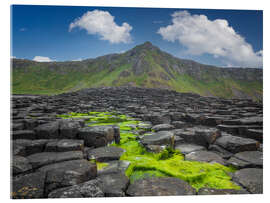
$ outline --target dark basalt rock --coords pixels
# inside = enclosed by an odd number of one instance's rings
[[[185,160],[193,161],[206,162],[215,163],[219,163],[223,165],[226,165],[225,160],[223,160],[223,158],[216,153],[208,151],[195,151],[185,155]]]
[[[129,181],[129,179],[124,175],[126,174],[118,173],[111,173],[113,174],[102,175],[98,176],[98,178],[100,181],[100,182],[99,186],[107,198],[108,197],[120,197],[125,196],[125,191],[128,185]]]
[[[200,151],[205,150],[207,149],[203,146],[193,144],[189,144],[185,143],[187,144],[180,144],[175,146],[175,150],[179,150],[182,154],[188,154],[195,151]]]
[[[17,131],[13,131],[12,134],[12,139],[30,139],[32,140],[36,138],[35,132],[31,130],[19,130]]]
[[[60,137],[58,137],[59,135],[59,122],[57,121],[54,122],[46,123],[38,126],[38,127],[35,128],[35,131],[38,139],[56,139]]]
[[[38,153],[28,156],[27,158],[34,169],[42,166],[59,162],[77,159],[83,159],[83,153],[80,151],[70,151],[66,152],[46,152]]]
[[[169,131],[175,128],[173,127],[175,126],[168,124],[158,124],[160,125],[156,125],[152,127],[152,129],[154,132],[163,131]]]
[[[251,193],[256,194],[262,194],[263,192],[263,171],[262,169],[250,168],[244,168],[246,169],[242,169],[234,173],[233,180],[241,185],[245,188]]]
[[[82,127],[80,123],[77,121],[70,120],[68,119],[64,119],[59,122],[59,125],[60,137],[65,138],[71,139],[75,139],[78,133],[78,129]]]
[[[151,135],[147,135],[143,137],[140,141],[143,145],[163,145],[174,146],[174,133],[169,131],[158,131],[160,132],[154,133]]]
[[[85,146],[92,147],[90,146],[98,147],[105,146],[109,143],[113,142],[115,139],[115,132],[114,127],[110,126],[93,126],[95,127],[90,127],[80,128],[78,134],[78,138],[84,140]]]
[[[262,168],[263,164],[263,156],[262,152],[258,151],[247,151],[243,152],[240,152],[235,154],[234,157],[241,160],[248,162],[251,166],[252,167],[257,167]]]
[[[45,182],[45,175],[47,175],[43,172],[35,172],[37,173],[33,173],[15,178],[13,179],[12,186],[12,190],[11,197],[14,199],[22,199],[39,198],[43,198]]]
[[[117,161],[119,160],[115,161],[113,161],[105,162],[109,165],[97,171],[98,176],[108,174],[116,173],[120,173],[124,175],[125,175],[125,172],[128,167],[129,167],[130,163],[131,162],[121,160]]]
[[[60,140],[52,141],[47,143],[45,149],[46,152],[58,152],[75,151],[82,151],[84,148],[84,141],[82,140],[62,139],[64,140]]]
[[[116,147],[112,146],[108,146],[110,147],[101,147],[90,150],[87,153],[88,160],[95,160],[101,162],[111,161],[114,160],[118,160],[120,157],[124,152],[125,151],[121,148]]]
[[[12,163],[12,171],[14,175],[15,175],[26,172],[32,169],[32,167],[28,160],[28,159],[25,158],[21,156],[13,156]]]
[[[135,183],[130,184],[126,192],[128,196],[166,196],[185,195],[195,195],[196,193],[195,189],[190,186],[189,184],[184,181],[177,178],[165,177],[167,178],[158,178],[154,177],[156,178],[150,178],[140,179],[133,182]]]
[[[228,135],[227,136],[223,136],[217,139],[215,143],[215,144],[220,146],[229,151],[233,153],[236,153],[244,151],[255,151],[259,147],[257,141],[252,139],[244,138]]]
[[[205,188],[201,188],[200,190],[199,188],[198,195],[224,195],[241,194],[250,194],[250,193],[243,189],[238,190],[228,189],[219,189]]]
[[[104,194],[98,185],[98,180],[91,180],[81,184],[63,188],[52,191],[48,196],[50,198],[78,198],[97,197],[104,197]]]
[[[222,158],[227,159],[228,159],[233,156],[233,153],[232,153],[217,145],[213,144],[214,145],[209,145],[208,149],[209,151],[213,151],[220,155]]]

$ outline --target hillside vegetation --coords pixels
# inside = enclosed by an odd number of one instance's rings
[[[85,88],[109,86],[133,86],[153,88],[164,88],[174,90],[180,92],[191,92],[206,96],[214,96],[228,98],[247,98],[255,100],[262,100],[263,90],[263,85],[262,78],[263,74],[262,69],[244,68],[221,68],[205,65],[189,60],[180,59],[162,51],[157,47],[153,46],[149,41],[122,54],[112,54],[103,56],[93,59],[89,59],[81,61],[55,62],[37,62],[29,60],[17,59],[12,59],[12,94],[56,94],[65,92],[74,91]]]

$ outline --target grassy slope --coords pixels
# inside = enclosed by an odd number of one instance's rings
[[[84,88],[104,86],[119,86],[131,83],[136,86],[149,87],[160,87],[172,89],[181,92],[191,92],[206,96],[215,96],[227,98],[232,98],[236,91],[243,92],[256,100],[256,95],[262,95],[263,87],[262,82],[258,81],[254,82],[249,82],[233,80],[229,78],[215,78],[207,73],[203,76],[208,80],[198,80],[187,74],[179,74],[169,66],[169,70],[173,76],[169,75],[161,65],[167,62],[171,64],[171,59],[165,61],[160,54],[155,51],[151,52],[147,51],[144,59],[150,67],[150,70],[138,76],[134,74],[131,68],[132,64],[128,64],[120,65],[121,58],[117,61],[115,61],[116,67],[113,71],[109,71],[108,65],[103,61],[99,61],[92,66],[90,71],[75,71],[74,69],[70,69],[64,73],[53,71],[45,67],[41,67],[39,64],[23,69],[18,68],[13,70],[12,77],[12,91],[16,94],[56,94],[65,92],[78,90]],[[128,72],[130,76],[119,76],[124,71]],[[166,76],[170,79],[167,80],[160,76],[161,74]],[[105,67],[103,70],[98,70],[99,65]]]

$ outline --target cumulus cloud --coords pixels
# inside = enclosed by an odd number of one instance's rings
[[[161,27],[158,32],[164,39],[172,42],[177,41],[181,44],[185,46],[188,54],[197,55],[205,54],[205,53],[213,55],[215,58],[219,58],[228,65],[248,67],[262,67],[263,61],[262,50],[255,52],[250,44],[246,42],[244,38],[233,29],[229,24],[227,20],[222,19],[210,20],[204,15],[192,15],[187,11],[180,11],[172,13],[172,24],[165,27]]]
[[[132,30],[132,26],[125,22],[120,26],[115,23],[114,18],[109,12],[105,11],[97,10],[93,10],[95,11],[90,11],[86,12],[83,16],[79,18],[74,20],[69,26],[69,31],[70,31],[76,27],[78,27],[81,29],[85,29],[88,33],[89,34],[97,34],[100,38],[102,40],[107,40],[111,43],[127,43],[131,42],[131,38],[130,31]]]
[[[53,60],[48,57],[40,56],[36,56],[32,59],[35,61],[40,62],[52,62]]]

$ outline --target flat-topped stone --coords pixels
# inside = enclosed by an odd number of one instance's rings
[[[68,139],[64,139],[62,140],[57,140],[49,142],[46,144],[45,151],[50,152],[57,152],[74,151],[82,151],[84,148],[84,140],[76,140]]]
[[[18,139],[28,139],[32,140],[36,138],[36,135],[34,131],[30,130],[16,130],[18,131],[13,131],[12,134],[12,138],[13,140]]]
[[[175,150],[179,150],[182,154],[187,154],[191,152],[198,151],[206,150],[207,149],[203,146],[192,144],[184,143],[186,144],[180,144],[175,146]]]
[[[191,161],[206,162],[215,163],[219,163],[223,165],[227,165],[226,164],[224,160],[221,156],[216,153],[209,151],[195,151],[185,155],[185,160]]]
[[[59,162],[77,159],[83,159],[83,153],[80,151],[71,151],[67,152],[46,152],[38,153],[28,156],[27,158],[34,169],[42,166]]]
[[[151,135],[149,135],[143,136],[141,140],[140,140],[143,145],[164,145],[173,146],[174,144],[173,140],[174,138],[174,133],[169,131],[160,131],[156,133],[154,133]]]
[[[263,164],[263,153],[259,151],[243,151],[245,152],[240,152],[235,154],[234,157],[236,158],[247,162],[254,167],[258,167],[262,168]]]
[[[101,162],[111,161],[114,160],[118,160],[120,157],[124,152],[125,151],[121,148],[112,146],[101,147],[90,150],[87,152],[87,156],[88,160],[95,160]]]
[[[187,195],[194,195],[196,194],[196,190],[189,185],[188,183],[182,180],[177,178],[168,177],[160,178],[154,177],[152,178],[146,178],[137,180],[130,184],[126,192],[128,196],[166,196]]]
[[[200,188],[197,194],[200,195],[225,195],[242,194],[250,194],[250,193],[243,189],[238,190],[230,189],[221,189],[205,188]]]
[[[99,181],[94,179],[80,184],[68,187],[57,189],[49,193],[48,197],[51,198],[79,198],[98,197],[104,197],[104,194],[98,185],[99,183]]]
[[[44,193],[45,181],[46,174],[43,172],[35,172],[37,173],[33,173],[22,176],[16,177],[18,178],[13,178],[12,185],[12,190],[11,197],[14,199],[22,199],[43,198]]]
[[[168,131],[174,129],[174,126],[169,124],[158,124],[160,125],[156,125],[152,127],[152,129],[154,132],[163,131]]]
[[[234,181],[240,184],[247,189],[250,193],[257,194],[262,194],[263,192],[263,171],[262,169],[252,168],[244,168],[246,169],[242,169],[234,173],[233,178]]]
[[[229,151],[233,153],[236,153],[244,151],[255,151],[259,147],[258,143],[259,144],[256,140],[245,138],[235,136],[227,135],[226,136],[222,136],[216,140],[215,144],[220,146]]]
[[[15,175],[29,171],[33,168],[32,167],[28,160],[24,157],[20,156],[13,156],[11,165],[13,174]]]

